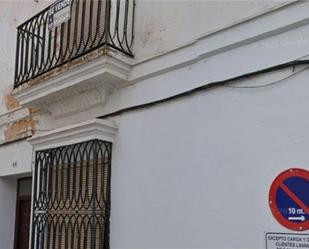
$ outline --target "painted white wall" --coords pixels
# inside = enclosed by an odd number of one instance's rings
[[[309,125],[308,113],[309,98],[308,69],[296,76],[275,86],[261,89],[234,89],[221,87],[152,108],[121,115],[118,119],[119,131],[113,148],[112,181],[111,248],[183,248],[232,249],[265,248],[265,232],[288,232],[272,218],[268,203],[268,193],[271,182],[280,172],[294,166],[309,169],[308,147],[309,143],[308,129]],[[291,73],[290,69],[282,72],[241,82],[242,85],[258,85],[272,82],[286,76]]]
[[[301,2],[286,7],[273,13],[236,26],[234,27],[200,39],[186,47],[168,53],[133,65],[129,80],[130,85],[120,89],[116,89],[109,97],[104,107],[96,108],[55,119],[47,115],[41,118],[40,129],[51,129],[101,116],[120,109],[165,98],[199,86],[213,82],[227,79],[273,66],[300,58],[304,59],[308,57],[309,45],[309,18],[308,14],[309,2]]]
[[[135,41],[134,46],[136,60],[155,55],[174,48],[195,39],[202,34],[211,33],[215,31],[271,10],[292,1],[235,1],[231,2],[227,1],[177,1],[177,3],[172,1],[149,1],[137,0],[135,27]],[[16,27],[40,11],[54,1],[50,0],[41,0],[37,1],[31,0],[5,0],[0,2],[0,29],[2,34],[6,38],[0,40],[0,63],[1,67],[0,82],[0,114],[7,112],[4,102],[4,95],[11,91],[13,85],[14,77],[16,37]]]
[[[32,147],[27,140],[24,140],[19,142],[6,145],[0,147],[0,155],[1,161],[0,166],[1,164],[0,171],[0,177],[5,176],[11,176],[25,174],[29,174],[32,170],[32,157],[33,149]]]
[[[0,249],[13,249],[14,244],[15,224],[16,205],[17,187],[17,179],[22,177],[29,176],[32,169],[32,147],[26,140],[21,142],[15,143],[7,145],[0,147]],[[24,191],[28,191],[25,188]]]
[[[4,101],[4,96],[12,90],[14,81],[15,58],[16,46],[16,36],[17,34],[16,27],[37,13],[45,7],[50,3],[50,1],[44,0],[39,1],[38,3],[33,0],[2,0],[0,3],[0,28],[1,32],[0,47],[0,64],[1,68],[0,73],[0,114],[4,114],[7,110]]]
[[[264,232],[286,231],[277,224],[271,215],[267,203],[267,194],[271,181],[280,171],[295,165],[306,168],[309,161],[306,157],[308,144],[306,136],[309,119],[305,107],[308,103],[307,85],[308,71],[275,87],[256,90],[239,90],[222,88],[199,94],[171,103],[114,118],[118,122],[119,130],[113,150],[111,248],[118,248],[264,248]],[[133,85],[116,91],[110,97],[104,109],[92,110],[55,120],[45,117],[39,122],[42,130],[82,121],[128,106],[162,98],[214,80],[219,80],[298,58],[308,53],[309,45],[308,28],[302,20],[308,20],[308,8],[289,13],[287,6],[278,17],[274,14],[271,18],[266,15],[261,19],[245,23],[200,39],[184,49],[135,65],[130,76]],[[162,1],[137,1],[135,53],[137,61],[169,50],[198,38],[202,34],[210,33],[281,5],[284,1],[265,2],[187,1],[172,2]],[[0,77],[0,97],[13,85],[16,26],[43,7],[46,2],[0,2],[0,18],[0,30],[4,30],[8,35],[6,39],[0,39],[0,63],[4,65]],[[7,186],[7,180],[0,178],[0,218],[4,219],[3,224],[10,222],[9,231],[0,226],[0,249],[12,248],[12,237],[6,235],[12,231],[15,191],[13,183],[1,191],[1,184]],[[27,141],[0,148],[1,167],[0,175],[16,174],[11,165],[18,152],[21,168],[18,172],[25,172],[31,168],[32,151]],[[243,82],[250,85],[262,84],[290,75],[290,69]],[[160,67],[167,70],[152,72]],[[0,113],[7,111],[2,104]],[[282,33],[294,27],[294,31]],[[265,27],[275,30],[270,33]],[[282,31],[280,24],[285,25]]]
[[[219,30],[262,14],[292,1],[199,1],[190,1],[186,0],[174,1],[154,1],[136,0],[135,36],[134,47],[135,56],[138,60],[142,58],[149,57],[166,51],[172,49],[189,42],[203,35],[213,33]]]
[[[17,180],[13,178],[0,178],[0,249],[13,249],[14,239],[15,220],[16,204],[16,196],[17,184]],[[1,162],[1,167],[3,165]]]

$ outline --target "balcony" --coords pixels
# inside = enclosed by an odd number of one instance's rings
[[[106,98],[107,86],[118,87],[126,83],[130,67],[129,59],[133,57],[132,47],[134,36],[134,18],[135,0],[59,0],[17,27],[17,35],[14,95],[21,104],[27,107],[37,106],[44,107],[54,113],[57,108],[53,103],[61,101],[67,101],[67,98],[82,92],[85,96],[85,89],[94,89],[95,95],[99,92],[101,96],[93,96],[103,102]],[[55,12],[60,9],[60,16],[55,17]],[[85,102],[95,104],[92,99]],[[75,100],[80,98],[75,96]]]

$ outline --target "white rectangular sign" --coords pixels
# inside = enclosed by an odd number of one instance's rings
[[[309,234],[293,233],[267,233],[266,236],[266,249],[309,249]]]
[[[50,30],[57,26],[58,26],[65,22],[69,20],[71,16],[71,10],[72,0],[58,0],[53,4],[51,5],[48,11],[48,29]]]

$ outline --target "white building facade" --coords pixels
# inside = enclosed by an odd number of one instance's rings
[[[265,235],[270,232],[285,233],[292,232],[278,223],[272,214],[268,202],[269,188],[275,177],[284,170],[296,167],[308,169],[308,99],[309,2],[303,1],[130,1],[29,1],[0,1],[0,28],[3,36],[0,40],[1,83],[0,130],[0,249],[41,248],[213,248],[231,249],[266,248]]]

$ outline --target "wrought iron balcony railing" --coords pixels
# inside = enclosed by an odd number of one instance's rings
[[[17,37],[14,87],[16,88],[24,83],[90,52],[101,47],[110,47],[123,53],[129,56],[133,56],[131,49],[134,37],[134,16],[135,0],[66,0],[70,5],[71,10],[69,19],[59,25],[52,28],[50,26],[50,6],[39,13],[24,23],[17,27]]]

